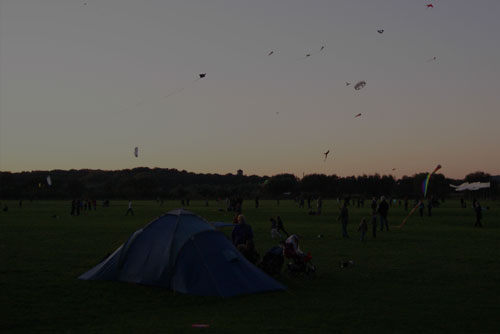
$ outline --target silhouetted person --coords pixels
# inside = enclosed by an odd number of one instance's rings
[[[429,198],[427,207],[428,211],[428,216],[430,217],[432,216],[432,212],[433,204],[431,198],[430,200]]]
[[[408,211],[408,198],[405,198],[404,203],[404,210],[407,211]]]
[[[283,231],[287,236],[288,238],[289,234],[284,228],[284,225],[282,220],[280,216],[277,216],[277,227],[278,231]]]
[[[420,217],[423,217],[424,216],[424,212],[425,206],[423,201],[422,199],[419,203],[419,213]]]
[[[253,232],[251,226],[247,224],[244,216],[240,214],[237,217],[238,224],[235,226],[232,232],[232,241],[234,246],[238,248],[238,246],[242,245],[246,246],[248,241],[250,241],[253,245]]]
[[[474,208],[476,216],[476,221],[474,225],[476,227],[482,227],[481,221],[482,217],[482,208],[479,202],[477,201],[475,201],[475,206]]]
[[[256,197],[255,200],[255,208],[259,208],[259,197]]]
[[[128,203],[128,208],[126,212],[126,215],[127,217],[130,212],[133,217],[134,215],[134,213],[132,207],[132,202],[130,199]]]
[[[381,196],[381,201],[378,206],[378,211],[380,218],[380,224],[381,226],[380,231],[383,231],[385,224],[386,230],[387,231],[389,231],[388,222],[387,216],[388,218],[389,205],[386,200],[384,196]]]
[[[372,206],[371,226],[372,224],[372,234],[373,238],[376,238],[377,222],[377,209],[376,205],[374,209]]]
[[[338,218],[341,222],[342,230],[342,237],[345,238],[349,238],[347,231],[348,218],[348,214],[347,201],[345,201],[342,207],[340,214]]]
[[[359,224],[358,231],[362,232],[361,233],[360,240],[363,241],[364,241],[365,236],[368,229],[367,221],[364,217],[361,221],[360,226]]]

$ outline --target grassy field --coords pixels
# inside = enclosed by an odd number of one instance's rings
[[[62,333],[116,332],[121,333],[171,333],[194,332],[235,333],[283,333],[306,332],[315,333],[350,332],[417,333],[440,332],[500,333],[500,207],[498,202],[482,203],[483,207],[489,206],[490,210],[484,211],[483,229],[473,228],[474,214],[471,208],[461,209],[458,202],[447,201],[440,209],[434,209],[433,218],[413,216],[404,228],[381,233],[374,239],[369,235],[364,243],[360,242],[357,227],[362,217],[369,217],[369,208],[350,208],[349,240],[343,240],[337,218],[339,211],[337,201],[324,201],[323,216],[310,216],[291,201],[281,201],[279,208],[275,201],[261,201],[261,208],[255,209],[252,201],[245,201],[243,211],[254,230],[258,250],[262,255],[274,244],[270,237],[268,218],[280,214],[287,230],[305,236],[300,248],[311,252],[318,271],[315,278],[299,277],[291,278],[284,274],[278,279],[288,287],[288,291],[241,296],[227,299],[176,294],[166,289],[117,282],[83,281],[76,279],[126,240],[130,234],[164,212],[179,207],[179,202],[166,202],[162,208],[154,201],[134,202],[135,217],[124,217],[128,203],[112,201],[110,208],[103,208],[75,217],[69,215],[70,201],[24,202],[22,210],[15,202],[4,202],[9,206],[9,211],[0,213],[0,333],[50,332]],[[193,201],[188,209],[211,221],[232,221],[233,214],[218,211],[214,201],[207,207],[201,202]],[[389,213],[389,222],[397,226],[407,213],[401,208],[392,206]],[[353,259],[355,267],[341,269],[338,262],[342,259]],[[209,329],[192,329],[192,323],[209,323]]]

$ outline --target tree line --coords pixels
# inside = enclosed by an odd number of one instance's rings
[[[422,183],[428,173],[419,173],[397,179],[390,175],[368,175],[341,177],[336,175],[312,174],[299,178],[292,174],[285,173],[271,176],[244,175],[240,169],[236,174],[208,174],[188,172],[184,170],[142,167],[131,169],[108,171],[87,169],[20,172],[0,172],[0,199],[67,199],[71,198],[128,199],[178,199],[182,198],[199,199],[222,198],[237,196],[245,198],[295,198],[299,196],[320,196],[324,198],[353,197],[369,198],[382,195],[400,198],[418,198],[422,196]],[[450,179],[441,174],[434,174],[430,180],[428,195],[443,198],[454,196],[496,197],[499,193],[499,179],[483,172],[475,172],[467,175],[464,180]],[[476,181],[492,183],[492,188],[473,193],[456,193],[450,185]],[[51,180],[51,186],[47,181],[47,175]]]

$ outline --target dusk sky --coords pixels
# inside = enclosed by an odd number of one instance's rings
[[[468,173],[479,170],[500,175],[500,0],[226,0],[154,0],[139,1],[117,0],[0,0],[0,171],[15,171],[66,169],[119,169],[139,167],[175,168],[204,173],[234,173],[241,168],[245,174],[271,175],[287,172],[300,176],[312,173],[336,174],[340,176],[380,173],[400,176],[432,171],[437,164],[444,166],[440,172],[449,177],[462,178]],[[358,92],[352,86],[362,79],[368,84]],[[138,159],[132,154],[136,145],[139,149]],[[330,154],[324,163],[323,152],[328,150]],[[206,73],[206,77],[196,81],[199,73]]]

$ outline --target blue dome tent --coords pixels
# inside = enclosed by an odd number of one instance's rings
[[[132,234],[127,241],[101,263],[79,277],[84,280],[102,280],[119,281],[166,287],[178,292],[206,296],[219,296],[228,297],[236,295],[286,289],[282,285],[245,259],[225,236],[200,217],[188,211],[180,209],[171,211],[153,221],[143,228]]]

